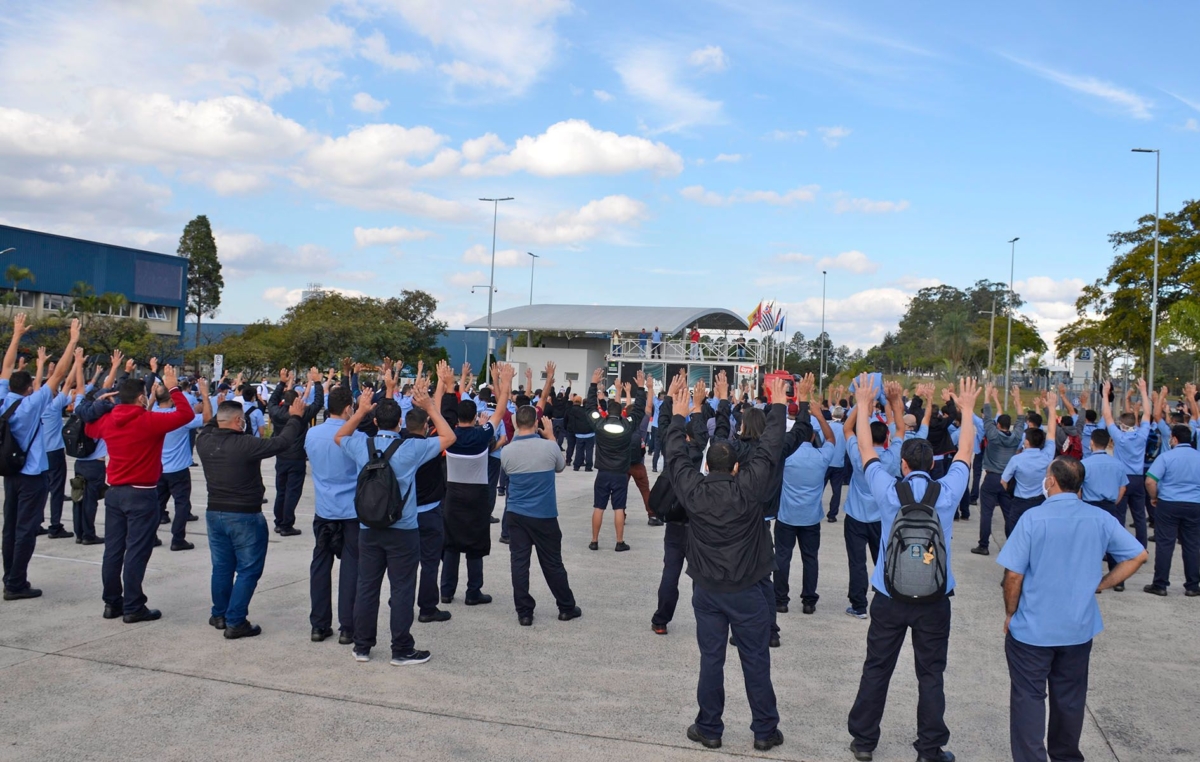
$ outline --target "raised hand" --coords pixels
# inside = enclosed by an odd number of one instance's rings
[[[796,387],[796,392],[797,400],[806,402],[811,400],[811,396],[815,382],[814,374],[808,373],[799,381]]]
[[[682,371],[673,378],[670,386],[669,395],[672,399],[674,414],[680,415],[684,415],[688,408],[688,399],[687,380],[686,373]]]
[[[553,389],[555,378],[556,364],[552,361],[548,361],[545,368],[546,384],[549,388]]]
[[[959,391],[957,395],[957,400],[960,407],[964,412],[965,415],[974,410],[974,406],[979,394],[979,388],[977,380],[973,378],[962,378],[959,383]]]
[[[132,374],[136,368],[136,364],[134,358],[128,358],[125,362],[124,369],[127,374]]]
[[[598,368],[594,370],[592,376],[591,383],[598,385],[604,376],[605,372],[603,368]]]
[[[857,407],[868,410],[872,408],[879,391],[870,375],[863,373],[856,379],[854,396]]]
[[[644,387],[646,379],[645,374],[643,370],[638,370],[635,375],[635,381],[637,387]]]
[[[367,388],[362,390],[357,401],[358,408],[360,411],[364,410],[369,411],[374,408],[373,400],[375,392],[372,388]]]
[[[297,394],[289,407],[289,415],[297,417],[303,417],[306,408],[306,404],[303,395]]]
[[[76,318],[72,320],[70,328],[70,343],[78,343],[80,337],[81,327],[80,319]]]
[[[203,396],[208,396],[209,390],[209,383],[207,379],[202,377],[197,380],[197,387],[202,397]]]
[[[768,396],[773,404],[787,404],[786,387],[785,381],[781,378],[777,377],[772,379],[768,390],[769,392]]]
[[[149,366],[153,374],[157,375],[158,371],[158,357],[151,357],[149,361]]]
[[[28,331],[27,322],[27,315],[23,312],[18,312],[14,318],[14,336],[15,334],[18,338]]]
[[[40,346],[37,350],[37,362],[40,367],[44,365],[48,358],[48,351],[45,346]]]
[[[168,364],[163,368],[162,381],[164,387],[169,390],[178,386],[178,380],[176,370],[174,366]]]

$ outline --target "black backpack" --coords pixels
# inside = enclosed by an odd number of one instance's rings
[[[97,450],[98,442],[86,435],[84,422],[77,412],[73,412],[66,420],[62,428],[62,433],[66,454],[74,458],[88,458]]]
[[[942,487],[938,482],[930,480],[921,501],[915,500],[911,484],[906,481],[897,482],[896,489],[901,508],[893,524],[886,551],[884,567],[884,579],[888,594],[894,599],[915,603],[935,602],[945,598],[948,574],[945,535],[935,507]]]
[[[401,439],[396,439],[383,451],[378,450],[373,437],[368,437],[367,442],[369,461],[358,474],[355,498],[355,507],[358,520],[370,529],[386,529],[399,520],[412,488],[410,483],[402,495],[395,473],[390,464],[391,457],[401,445]]]
[[[29,445],[23,448],[16,438],[11,425],[11,418],[24,400],[16,400],[0,417],[0,476],[14,476],[20,474],[26,463],[28,450],[35,438],[40,435],[41,422],[39,416],[39,421],[30,440]]]

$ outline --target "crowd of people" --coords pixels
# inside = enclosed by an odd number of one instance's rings
[[[780,616],[793,605],[792,559],[800,549],[800,612],[812,616],[817,610],[822,525],[842,522],[849,574],[846,615],[869,622],[859,690],[846,721],[855,760],[872,759],[893,670],[910,629],[919,690],[916,749],[919,761],[951,762],[943,685],[955,582],[950,550],[953,530],[978,504],[979,538],[971,553],[989,556],[993,513],[1001,508],[1006,540],[995,561],[1002,566],[1012,754],[1018,760],[1078,759],[1091,643],[1102,627],[1095,594],[1122,589],[1156,543],[1155,574],[1145,593],[1167,595],[1174,546],[1182,544],[1186,596],[1200,596],[1200,456],[1193,443],[1200,421],[1200,396],[1190,384],[1174,409],[1167,389],[1126,394],[1120,414],[1108,383],[1095,411],[1084,394],[1077,410],[1064,389],[1040,395],[1028,409],[1014,388],[1008,413],[997,390],[968,379],[938,392],[932,383],[908,391],[871,373],[817,400],[811,375],[753,390],[718,377],[689,387],[685,372],[660,387],[642,372],[614,382],[597,368],[583,396],[557,386],[553,362],[544,367],[540,389],[503,362],[491,367],[492,384],[478,386],[469,364],[457,375],[444,361],[405,384],[390,357],[370,369],[346,359],[341,370],[279,371],[278,382],[261,387],[242,378],[188,379],[152,358],[145,373],[117,352],[87,380],[78,320],[57,363],[40,349],[32,373],[18,351],[28,326],[18,313],[0,374],[0,468],[4,476],[4,600],[38,598],[26,572],[39,536],[104,546],[101,574],[103,617],[132,623],[156,620],[142,583],[160,524],[171,524],[170,551],[188,551],[194,457],[204,473],[212,600],[209,624],[231,640],[261,635],[248,612],[266,561],[269,530],[261,461],[275,458],[274,533],[296,538],[296,509],[311,469],[314,504],[309,623],[314,643],[337,637],[361,663],[373,659],[383,576],[391,584],[389,656],[392,665],[420,664],[432,658],[414,642],[412,624],[449,621],[465,556],[464,605],[486,605],[484,559],[492,553],[492,524],[500,524],[499,543],[507,544],[517,624],[532,627],[536,608],[528,580],[534,550],[561,622],[582,616],[563,561],[556,476],[568,467],[594,473],[591,551],[599,551],[605,516],[612,509],[616,552],[630,550],[624,535],[630,481],[641,495],[649,526],[664,527],[663,569],[650,629],[665,637],[676,612],[682,571],[690,575],[700,660],[697,718],[685,735],[709,749],[722,745],[725,653],[731,644],[739,653],[758,751],[782,744],[769,652],[781,642]],[[99,500],[105,501],[104,537],[95,532]],[[68,493],[73,504],[71,533],[61,515]],[[334,562],[338,565],[336,631],[333,586]],[[67,456],[74,458],[75,476],[67,482]]]

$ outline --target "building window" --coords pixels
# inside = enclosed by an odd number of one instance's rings
[[[31,309],[35,307],[36,303],[35,294],[27,291],[19,291],[14,294],[10,291],[4,295],[5,300],[14,306]]]
[[[72,297],[63,295],[51,294],[42,294],[42,306],[44,310],[67,311],[75,311]]]
[[[577,382],[579,379],[579,374],[577,373],[567,372],[565,375],[567,382]]]
[[[120,306],[115,308],[109,305],[100,306],[97,311],[97,314],[124,317],[130,317],[132,313],[131,305],[125,303]]]
[[[166,307],[155,305],[140,305],[139,310],[139,317],[146,320],[164,321],[168,320],[167,311]]]

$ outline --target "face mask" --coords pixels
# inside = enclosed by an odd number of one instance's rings
[[[1048,498],[1050,496],[1048,491],[1047,482],[1044,477],[1042,487],[1042,493],[1044,498]]]

